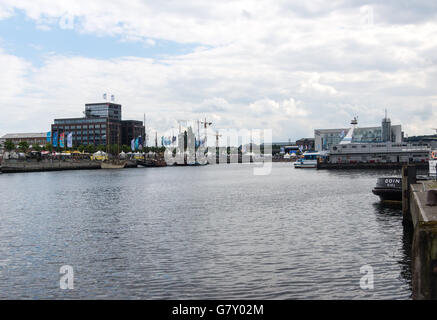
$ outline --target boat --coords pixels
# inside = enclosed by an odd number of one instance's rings
[[[386,202],[402,202],[402,177],[384,177],[377,179],[376,187],[372,191],[372,193],[380,197],[381,201]]]
[[[121,169],[127,166],[127,161],[125,160],[120,160],[120,148],[118,143],[117,145],[117,156],[115,159],[109,160],[108,154],[109,155],[110,154],[109,149],[109,144],[107,144],[106,157],[101,163],[101,169]],[[119,141],[119,136],[117,133],[117,141]],[[123,156],[125,156],[124,153]]]
[[[323,159],[327,157],[327,153],[325,152],[305,152],[302,158],[300,158],[294,163],[294,167],[297,168],[317,168],[317,166],[319,159]]]
[[[116,160],[114,161],[105,161],[101,163],[101,169],[121,169],[125,167],[127,162],[125,161],[120,161]]]

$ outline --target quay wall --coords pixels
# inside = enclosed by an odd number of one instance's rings
[[[96,169],[100,169],[100,161],[84,160],[56,160],[48,159],[39,161],[34,159],[30,160],[21,160],[11,159],[7,160],[3,159],[1,166],[1,172],[4,173],[32,172],[45,171],[73,170]]]
[[[317,169],[324,170],[334,170],[355,169],[402,169],[405,164],[401,163],[394,162],[392,163],[318,163]],[[424,163],[419,163],[414,165],[419,169],[428,169],[429,167],[428,161]]]
[[[412,298],[416,300],[437,300],[437,201],[437,197],[433,197],[433,193],[437,194],[436,183],[433,181],[415,181],[416,168],[410,166],[403,169],[403,182],[408,179],[408,183],[403,183],[403,212],[404,224],[413,228],[413,237],[411,257],[412,259],[412,285],[413,293]]]

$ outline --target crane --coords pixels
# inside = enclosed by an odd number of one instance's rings
[[[204,127],[205,131],[205,146],[207,146],[207,127],[212,125],[212,122],[208,122],[206,118],[205,117],[204,121],[201,121],[201,123]]]

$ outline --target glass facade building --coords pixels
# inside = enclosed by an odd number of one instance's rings
[[[347,134],[351,128],[344,128],[340,129],[315,129],[315,149],[318,151],[326,150],[330,150],[332,146],[339,144]],[[352,143],[376,143],[385,142],[385,139],[383,135],[383,126],[379,127],[368,127],[356,128],[353,135],[352,139]],[[392,142],[398,143],[402,143],[402,132],[401,125],[395,125],[390,127],[391,134],[390,135]]]
[[[110,103],[94,103],[85,105],[85,118],[71,118],[55,119],[51,127],[52,138],[56,132],[58,138],[62,132],[65,134],[65,140],[69,133],[72,133],[73,146],[84,145],[88,145],[125,144],[130,145],[131,138],[140,136],[145,138],[145,128],[142,121],[131,120],[121,121],[121,105]]]
[[[107,118],[111,120],[121,121],[122,117],[121,112],[121,105],[112,103],[94,103],[90,104],[86,104],[85,107],[85,114],[87,118],[99,117],[102,118]]]

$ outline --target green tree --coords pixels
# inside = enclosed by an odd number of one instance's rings
[[[33,145],[32,144],[32,149],[33,151],[37,151],[38,152],[42,150],[42,148],[37,144]]]
[[[92,144],[88,144],[85,148],[86,152],[89,153],[95,153],[96,151],[96,149],[94,145]]]
[[[18,146],[19,150],[24,153],[26,153],[29,148],[29,144],[25,141],[23,141],[19,143]]]
[[[109,146],[109,153],[113,155],[118,155],[119,151],[119,147],[118,144],[113,144]]]
[[[85,146],[81,145],[80,146],[79,145],[77,149],[79,150],[77,151],[84,152],[85,150]]]
[[[102,144],[101,144],[97,146],[97,151],[106,151],[106,146]]]
[[[131,150],[130,146],[126,145],[122,145],[121,149],[122,149],[123,152],[127,153],[131,151]]]
[[[48,143],[42,148],[46,151],[51,151],[49,152],[53,151],[53,145],[50,143]]]
[[[5,140],[4,147],[5,149],[10,152],[10,151],[15,150],[16,146],[15,145],[12,141],[8,140],[6,142]]]

